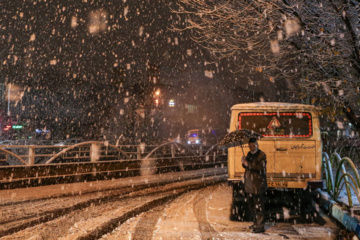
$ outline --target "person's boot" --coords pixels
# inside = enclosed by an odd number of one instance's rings
[[[265,232],[265,228],[263,227],[259,227],[257,226],[253,228],[252,233],[261,233]]]
[[[256,226],[257,225],[253,224],[247,228],[252,229],[256,228]]]

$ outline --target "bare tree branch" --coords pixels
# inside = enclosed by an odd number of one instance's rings
[[[223,59],[231,59],[235,61],[240,72],[246,70],[251,73],[258,72],[262,74],[264,79],[277,80],[284,80],[301,89],[300,94],[306,96],[319,99],[325,96],[340,104],[346,99],[359,98],[360,76],[359,66],[360,26],[360,8],[357,0],[345,0],[341,2],[332,0],[318,1],[288,0],[244,0],[240,1],[230,0],[205,1],[201,0],[178,0],[176,9],[172,10],[179,15],[186,18],[186,25],[178,28],[191,31],[194,40],[210,52],[216,61]]]

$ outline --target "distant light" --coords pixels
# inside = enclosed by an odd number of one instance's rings
[[[155,105],[158,106],[159,104],[159,99],[155,99]]]
[[[186,142],[189,144],[191,144],[191,142],[189,141]]]
[[[157,90],[155,93],[156,96],[159,96],[160,94],[160,90]]]
[[[11,125],[6,125],[3,129],[3,131],[7,131],[11,129]]]
[[[198,144],[201,142],[199,140],[195,140],[195,143]]]
[[[12,128],[15,129],[21,129],[24,127],[21,125],[13,125]]]
[[[35,132],[38,134],[45,134],[50,132],[50,130],[45,129],[41,130],[43,129],[35,129]]]
[[[175,103],[174,99],[170,99],[169,102],[169,107],[175,107]]]

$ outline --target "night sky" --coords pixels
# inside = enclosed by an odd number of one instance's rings
[[[1,59],[4,78],[4,70],[8,70],[5,76],[9,76],[9,81],[17,82],[29,77],[36,79],[41,78],[44,71],[50,68],[59,71],[69,79],[79,77],[90,80],[99,80],[109,78],[114,67],[126,68],[130,79],[143,79],[144,71],[147,63],[159,65],[162,71],[163,80],[169,80],[185,71],[191,71],[192,67],[197,69],[210,59],[205,56],[206,52],[190,41],[187,33],[174,32],[170,30],[174,17],[170,11],[168,1],[92,1],[88,0],[76,1],[71,0],[47,1],[15,1],[1,1],[1,46],[2,44]]]
[[[146,81],[146,66],[150,64],[159,66],[160,83],[172,87],[172,92],[179,88],[179,94],[187,94],[188,103],[207,105],[212,104],[207,111],[209,115],[200,118],[206,119],[208,125],[217,114],[227,126],[229,121],[223,117],[228,115],[231,105],[243,101],[258,101],[265,95],[269,101],[277,98],[277,91],[268,80],[260,86],[248,84],[251,77],[244,73],[233,73],[233,62],[227,61],[212,63],[208,52],[192,41],[190,32],[186,31],[181,32],[172,30],[173,26],[184,27],[184,16],[175,15],[170,8],[175,6],[169,0],[119,1],[63,0],[51,1],[47,0],[29,1],[14,0],[0,2],[1,15],[0,24],[1,61],[0,82],[16,84],[27,90],[45,87],[55,93],[58,87],[68,86],[69,90],[57,91],[62,94],[70,94],[74,89],[74,96],[66,100],[71,106],[71,99],[81,99],[75,92],[82,94],[83,99],[94,98],[115,97],[106,93],[96,94],[102,90],[98,83],[108,85],[117,80],[116,72],[120,70],[126,82],[137,83]],[[34,112],[32,118],[45,118],[39,122],[44,126],[44,121],[51,122],[68,113],[65,105],[55,113],[51,112],[52,117],[42,117],[50,114],[48,110],[64,105],[63,102],[54,102],[52,106],[47,103],[47,98],[55,99],[56,96],[41,93],[37,90],[34,96],[27,97],[32,100],[30,106],[23,107],[22,112]],[[98,108],[97,104],[111,105],[114,100],[103,103],[83,103],[73,107],[78,111],[82,110],[83,118],[94,115],[94,108]],[[82,84],[80,89],[92,85],[91,94],[81,93],[78,83]],[[106,106],[98,111],[100,115],[109,110]],[[71,115],[67,121],[80,121],[76,126],[81,126],[83,120],[70,120]],[[37,101],[42,98],[43,102],[36,107]],[[255,75],[254,82],[262,82]],[[93,123],[94,128],[100,128],[99,124]],[[93,108],[86,109],[93,104]],[[218,102],[218,106],[212,105]]]

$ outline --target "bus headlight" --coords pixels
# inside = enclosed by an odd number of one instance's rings
[[[196,140],[195,143],[198,144],[201,142],[198,140]]]
[[[189,144],[191,144],[191,142],[189,141],[186,142]]]

